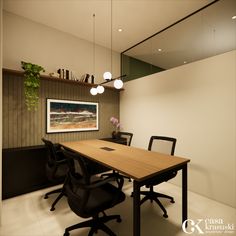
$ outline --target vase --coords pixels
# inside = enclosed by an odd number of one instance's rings
[[[112,138],[114,139],[118,139],[119,137],[119,132],[115,131],[113,131],[112,134]]]

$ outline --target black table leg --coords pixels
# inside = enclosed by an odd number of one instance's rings
[[[134,180],[133,183],[133,236],[140,236],[140,184],[138,182]]]
[[[187,220],[187,192],[187,164],[185,164],[182,169],[182,223],[186,220]],[[187,228],[187,223],[186,226]]]

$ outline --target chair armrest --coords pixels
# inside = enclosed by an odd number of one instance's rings
[[[145,185],[148,189],[150,186],[154,186],[164,182],[166,182],[173,178],[177,175],[177,171],[171,171],[162,175],[158,178],[157,179],[150,182],[149,184]]]
[[[56,150],[56,154],[57,158],[56,162],[59,163],[66,163],[67,161],[67,159],[64,154],[62,150],[58,149],[60,150]]]
[[[91,189],[99,187],[108,183],[116,180],[116,178],[114,177],[109,177],[107,178],[93,182],[89,185],[85,185],[86,190],[87,189]]]
[[[119,190],[121,190],[123,186],[124,180],[124,178],[118,174],[116,175],[110,176],[100,181],[101,180],[97,181],[96,181],[89,185],[89,186],[87,185],[89,189],[94,188],[100,187],[101,186],[112,181],[115,181],[116,182],[118,186],[117,186]]]
[[[114,177],[110,177],[100,180],[94,182],[88,185],[79,183],[76,183],[77,186],[81,188],[86,190],[87,188],[87,190],[97,188],[106,184],[112,181],[116,181],[116,178]]]
[[[62,146],[58,143],[54,143],[53,145],[56,150],[60,149],[61,147]]]
[[[63,160],[57,160],[56,163],[59,164],[65,164],[69,161],[65,159]]]

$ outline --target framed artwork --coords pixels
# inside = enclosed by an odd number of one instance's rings
[[[46,132],[49,133],[72,132],[81,131],[85,131],[98,130],[98,103],[90,102],[77,101],[65,100],[51,99],[47,99],[47,116],[46,114],[47,125],[46,123],[47,128]]]

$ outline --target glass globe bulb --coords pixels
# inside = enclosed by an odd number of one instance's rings
[[[90,89],[90,93],[94,96],[95,94],[96,96],[98,92],[96,88],[94,88],[94,87]]]
[[[114,82],[114,87],[117,89],[121,89],[123,86],[123,81],[120,79],[116,79]]]
[[[98,85],[97,88],[97,92],[100,94],[102,94],[104,91],[105,90],[103,86],[102,85]]]
[[[112,74],[110,72],[106,72],[103,74],[103,78],[106,80],[111,80],[112,78]]]

